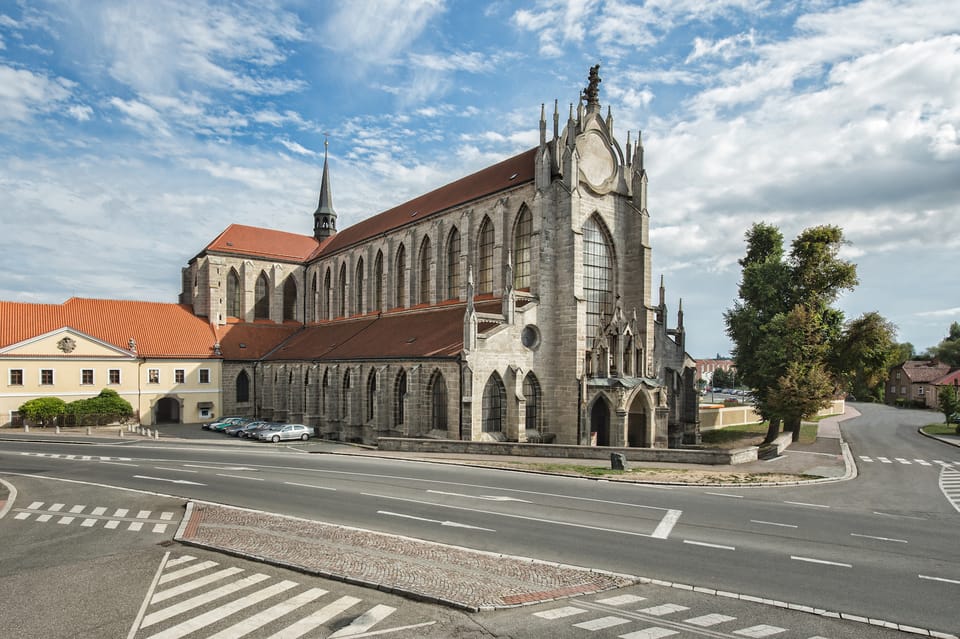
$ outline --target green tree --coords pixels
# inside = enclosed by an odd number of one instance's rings
[[[795,442],[799,437],[801,420],[816,413],[838,389],[842,382],[834,378],[827,362],[828,355],[843,332],[843,313],[832,306],[843,291],[852,289],[857,283],[856,266],[839,258],[839,251],[844,242],[841,229],[833,226],[817,226],[805,230],[792,242],[789,256],[784,257],[781,233],[776,227],[758,222],[746,233],[747,253],[740,263],[743,269],[739,292],[740,299],[724,314],[728,335],[734,343],[734,359],[740,379],[754,390],[755,405],[759,413],[771,423],[766,440],[770,441],[777,435],[781,421],[792,433]]]
[[[54,397],[42,397],[29,400],[19,407],[18,412],[26,419],[45,427],[48,422],[53,420],[57,417],[64,414],[66,404],[62,399]]]
[[[951,416],[960,413],[960,395],[956,386],[945,386],[940,388],[938,395],[938,404],[940,409],[944,414],[946,423],[950,423]],[[960,422],[958,422],[956,428],[957,434],[960,434]]]
[[[733,374],[725,369],[719,368],[713,372],[712,378],[712,386],[715,388],[727,388],[732,387],[735,381]]]
[[[896,327],[877,312],[869,312],[847,323],[830,357],[830,367],[837,379],[841,381],[845,390],[861,400],[883,401],[884,385],[890,366],[895,365],[900,354],[900,346],[894,342]]]
[[[895,344],[895,354],[891,362],[891,365],[898,365],[910,360],[915,359],[917,355],[914,347],[912,343],[907,342],[903,343],[899,343]]]
[[[72,402],[66,406],[66,413],[72,416],[78,425],[106,423],[124,420],[133,414],[132,406],[113,389],[103,389],[98,396]]]
[[[935,347],[928,349],[927,353],[931,358],[935,357],[942,362],[954,367],[960,367],[960,323],[954,322],[950,325],[948,336],[945,338]]]

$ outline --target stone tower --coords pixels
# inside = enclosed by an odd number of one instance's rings
[[[322,241],[336,233],[336,220],[337,216],[333,206],[330,186],[328,164],[328,155],[327,151],[328,141],[324,141],[324,161],[318,206],[314,213],[314,236],[318,241]]]

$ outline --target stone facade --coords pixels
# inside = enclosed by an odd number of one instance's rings
[[[659,303],[653,306],[646,174],[640,138],[621,147],[614,134],[613,115],[601,113],[595,73],[563,128],[555,105],[551,135],[543,109],[540,118],[539,146],[337,233],[326,158],[313,238],[265,230],[253,234],[231,226],[184,268],[181,300],[223,331],[225,412],[311,424],[326,438],[370,442],[388,436],[615,446],[672,447],[699,441],[694,362],[685,352],[682,310],[675,328],[669,328],[662,284]],[[232,342],[236,325],[266,323],[294,329],[268,346],[240,357]],[[426,343],[441,334],[455,336],[429,351]]]

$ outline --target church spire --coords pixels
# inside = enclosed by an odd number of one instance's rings
[[[328,159],[328,140],[324,140],[324,161],[318,206],[314,213],[314,237],[321,241],[336,233],[336,221],[337,215],[333,207],[329,178]]]

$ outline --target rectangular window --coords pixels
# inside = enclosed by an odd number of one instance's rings
[[[211,409],[207,408],[200,408],[199,411],[199,417],[202,419],[207,419],[211,417]]]
[[[899,381],[901,378],[901,373],[900,371],[896,371],[895,375],[895,379]]]
[[[210,384],[210,369],[199,369],[199,384]]]
[[[81,369],[81,385],[94,385],[94,369]]]
[[[153,369],[148,369],[148,383],[153,384],[159,384],[159,369],[151,368]]]
[[[22,386],[23,384],[23,369],[9,369],[9,385]]]
[[[115,385],[121,383],[120,369],[109,369],[108,373],[109,383]]]
[[[919,386],[917,391],[918,395],[922,396],[925,395],[925,387],[921,386]]]
[[[175,377],[175,383],[180,384],[185,383],[185,373],[184,369],[176,369],[174,377]]]
[[[40,374],[40,385],[54,385],[54,373],[53,369],[41,369]]]
[[[902,395],[906,395],[906,388],[905,386],[901,386],[900,389],[900,394]]]

